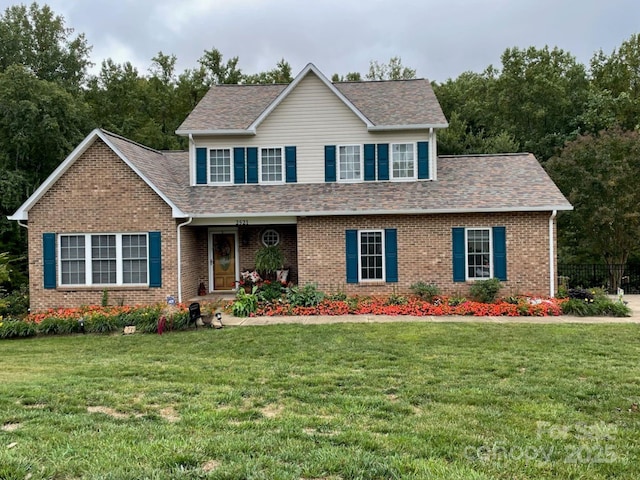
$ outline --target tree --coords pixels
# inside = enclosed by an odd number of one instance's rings
[[[397,80],[416,79],[416,70],[406,67],[402,65],[401,57],[396,56],[391,58],[388,64],[381,63],[372,60],[370,63],[369,71],[366,75],[366,80]]]
[[[343,76],[342,76],[336,73],[332,76],[331,81],[334,82],[351,82],[362,81],[361,74],[358,72],[350,72]]]
[[[205,70],[207,74],[206,79],[208,85],[223,84],[238,84],[242,79],[242,72],[237,66],[239,60],[237,56],[230,59],[225,63],[223,61],[223,55],[218,49],[214,48],[210,50],[205,50],[203,55],[198,61]]]
[[[573,205],[575,210],[562,214],[559,219],[560,244],[568,243],[574,252],[583,252],[596,258],[601,257],[609,267],[611,274],[611,287],[615,289],[620,285],[622,270],[619,266],[625,264],[631,252],[638,247],[640,235],[640,190],[636,182],[640,175],[640,132],[626,132],[619,129],[614,129],[594,135],[581,136],[566,145],[558,156],[551,159],[546,166],[549,173],[562,191]]]
[[[291,65],[282,58],[277,64],[276,68],[268,71],[250,75],[244,75],[242,78],[242,83],[249,84],[287,84],[293,81]]]
[[[24,5],[15,5],[7,8],[0,19],[0,72],[4,72],[12,65],[23,65],[39,79],[55,82],[67,89],[77,91],[84,82],[87,67],[91,66],[89,55],[90,49],[83,34],[73,37],[73,29],[65,27],[64,18],[54,14],[46,4],[41,9],[37,3],[32,3],[28,8]]]

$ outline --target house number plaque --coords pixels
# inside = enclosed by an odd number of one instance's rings
[[[237,219],[236,221],[236,225],[238,226],[249,225],[249,221],[246,219]]]

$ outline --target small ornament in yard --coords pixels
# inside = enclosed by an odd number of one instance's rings
[[[127,335],[134,334],[136,331],[136,326],[125,326],[124,329],[124,334]]]

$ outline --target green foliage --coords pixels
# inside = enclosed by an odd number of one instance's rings
[[[109,302],[109,292],[107,289],[103,289],[102,293],[101,302],[101,306],[104,307],[108,306]]]
[[[441,293],[439,288],[436,284],[420,281],[411,285],[410,289],[412,293],[420,298],[429,302],[433,302],[434,298]]]
[[[274,274],[278,269],[282,269],[285,261],[283,252],[278,245],[272,245],[270,246],[263,246],[256,252],[255,259],[255,266],[257,271],[261,272],[265,272],[268,274]]]
[[[286,301],[293,307],[308,307],[317,306],[325,298],[325,294],[323,292],[319,291],[316,284],[308,283],[304,287],[294,286],[291,287],[286,290]]]
[[[12,319],[0,319],[0,339],[31,337],[36,336],[37,331],[35,323]]]
[[[232,306],[232,312],[235,317],[246,317],[256,312],[258,305],[257,286],[252,286],[252,293],[246,293],[243,289],[239,289],[236,294],[236,298]]]
[[[408,299],[404,296],[397,294],[394,290],[389,296],[385,302],[385,305],[405,305],[408,303]]]
[[[7,316],[17,318],[24,316],[28,313],[29,305],[29,298],[27,286],[23,286],[8,293],[0,293],[0,316],[7,317]]]
[[[502,286],[500,280],[496,278],[491,278],[484,280],[479,280],[474,282],[469,289],[471,297],[477,301],[483,303],[494,303],[497,297],[497,295]]]
[[[388,64],[382,63],[372,60],[370,63],[369,71],[366,75],[366,80],[397,80],[416,79],[416,70],[404,66],[402,63],[401,57],[396,56],[391,58]]]
[[[561,305],[563,314],[568,315],[573,315],[582,317],[591,316],[602,316],[627,317],[631,315],[631,311],[623,302],[611,300],[605,296],[598,296],[592,299],[586,298],[570,298]]]
[[[283,285],[279,282],[273,282],[265,281],[258,287],[257,294],[259,301],[273,302],[278,299],[283,295],[284,289]]]

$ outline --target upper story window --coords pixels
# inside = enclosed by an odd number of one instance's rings
[[[209,152],[209,183],[231,183],[232,179],[231,174],[232,169],[231,160],[231,149],[211,149]]]
[[[487,228],[469,228],[465,230],[466,238],[466,267],[468,280],[485,279],[493,277],[491,255],[492,250],[491,245],[491,229]]]
[[[391,171],[391,179],[415,179],[417,170],[416,165],[416,160],[415,143],[407,143],[403,144],[391,144],[391,157],[392,162]]]
[[[346,145],[338,147],[339,177],[339,181],[354,181],[362,179],[362,158],[360,145]]]
[[[283,173],[284,169],[282,149],[283,148],[278,147],[274,148],[260,148],[260,170],[261,182],[268,183],[278,183],[283,182],[284,177]]]
[[[60,285],[148,285],[148,241],[147,234],[75,234],[73,235],[59,235],[59,254]]]

